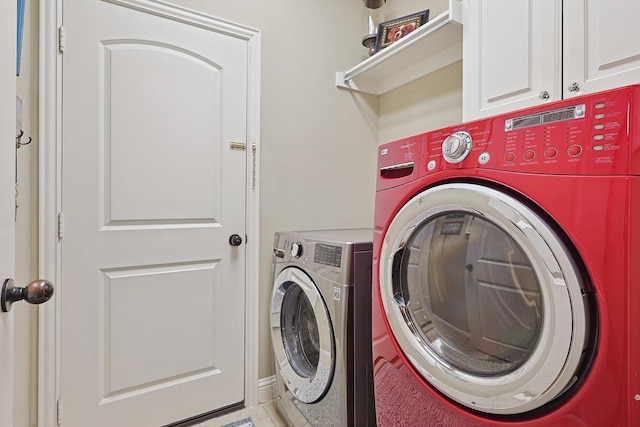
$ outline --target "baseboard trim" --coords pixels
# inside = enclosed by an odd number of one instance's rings
[[[260,404],[272,401],[275,395],[274,391],[275,383],[276,385],[276,380],[275,376],[263,378],[258,380],[258,400]]]

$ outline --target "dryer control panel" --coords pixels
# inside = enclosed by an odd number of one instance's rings
[[[378,190],[389,188],[420,177],[438,172],[472,168],[519,172],[567,175],[640,175],[640,85],[634,85],[560,101],[441,129],[379,146],[378,164],[379,168]],[[463,141],[458,135],[466,135]]]
[[[634,130],[640,127],[640,86],[629,86],[623,88],[552,103],[539,107],[514,112],[427,133],[421,152],[420,176],[438,171],[459,168],[484,168],[536,173],[612,175],[640,174],[640,144]],[[450,161],[447,152],[443,151],[451,137],[465,132],[470,136],[472,149],[464,159],[456,163]]]

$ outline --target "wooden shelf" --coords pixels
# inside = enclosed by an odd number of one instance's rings
[[[400,40],[370,57],[347,71],[336,73],[336,87],[377,95],[383,94],[404,85],[462,59],[462,5],[460,0],[449,0],[449,9],[445,11]]]

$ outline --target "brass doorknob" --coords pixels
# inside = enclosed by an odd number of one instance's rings
[[[23,300],[30,304],[41,304],[48,301],[52,296],[54,292],[54,285],[49,281],[40,279],[30,282],[26,287],[15,287],[13,279],[9,278],[4,281],[0,295],[0,307],[3,312],[9,312],[14,302]]]

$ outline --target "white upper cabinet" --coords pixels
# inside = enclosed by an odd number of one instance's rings
[[[556,100],[640,82],[640,28],[635,21],[640,14],[640,0],[609,0],[605,2],[596,0],[473,0],[464,2],[463,99],[463,119],[466,121],[537,105]]]
[[[588,0],[564,0],[563,5],[564,26],[563,39],[563,93],[565,98],[582,94],[595,92],[635,83],[640,83],[640,26],[637,21],[640,16],[640,0],[610,0],[606,1]]]
[[[463,57],[463,117],[465,121],[526,107],[561,97],[560,77],[561,73],[561,4],[556,1],[524,0],[473,0],[464,2]]]
[[[547,100],[560,98],[561,40],[559,36],[561,25],[561,5],[555,1],[525,0],[473,0],[464,2],[463,55],[463,119],[467,120],[488,116],[537,104]]]

